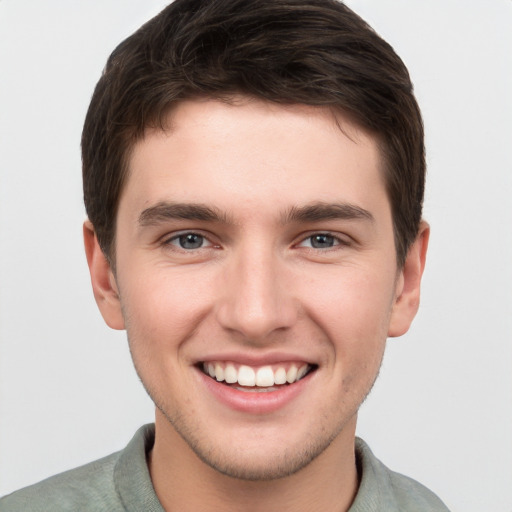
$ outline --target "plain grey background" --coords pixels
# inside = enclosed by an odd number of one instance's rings
[[[409,334],[390,341],[379,381],[360,414],[359,433],[389,467],[418,479],[438,493],[455,512],[512,511],[512,97],[512,2],[508,0],[351,0],[346,2],[390,42],[408,65],[424,115],[429,168],[425,215],[431,224],[432,234],[420,312]],[[81,225],[85,216],[82,202],[79,142],[84,115],[95,84],[108,55],[119,42],[168,3],[164,0],[0,0],[0,495],[124,447],[138,426],[152,420],[153,409],[132,368],[124,333],[110,331],[103,323],[92,296],[81,237]]]

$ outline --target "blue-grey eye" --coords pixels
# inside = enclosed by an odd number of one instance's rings
[[[310,239],[311,247],[320,249],[333,247],[336,243],[336,240],[334,236],[327,234],[316,234],[308,238]]]
[[[181,248],[186,249],[197,249],[202,247],[204,243],[204,236],[194,233],[188,233],[179,236],[178,241]]]

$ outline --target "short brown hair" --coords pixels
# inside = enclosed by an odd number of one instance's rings
[[[403,265],[409,247],[416,237],[421,218],[425,175],[423,124],[407,69],[390,45],[377,35],[359,16],[338,0],[176,0],[118,46],[111,55],[94,92],[85,121],[82,137],[84,200],[88,216],[94,227],[103,252],[114,261],[115,220],[120,196],[126,181],[129,156],[135,142],[141,138],[148,127],[164,126],[166,114],[177,102],[197,97],[225,99],[237,93],[280,103],[328,106],[347,114],[359,125],[377,136],[383,156],[386,187],[392,210],[398,265]]]

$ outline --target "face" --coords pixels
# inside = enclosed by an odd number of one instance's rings
[[[382,176],[382,164],[375,140],[342,117],[325,109],[303,106],[282,106],[241,98],[234,106],[211,100],[184,102],[171,114],[168,131],[150,131],[133,149],[127,183],[120,200],[116,230],[116,275],[111,274],[95,241],[86,242],[96,296],[104,317],[112,327],[127,329],[130,347],[139,376],[157,406],[157,431],[177,435],[206,464],[230,476],[253,479],[275,478],[296,472],[334,445],[344,432],[353,432],[356,414],[378,373],[387,336],[405,332],[415,312],[406,296],[414,287],[406,267],[397,271],[391,211]]]

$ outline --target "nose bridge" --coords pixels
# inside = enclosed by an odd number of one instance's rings
[[[282,260],[277,252],[266,244],[250,243],[239,248],[233,256],[232,260],[226,269],[224,299],[219,309],[219,320],[225,329],[237,331],[242,334],[244,338],[252,342],[261,341],[274,331],[290,327],[296,318],[296,313],[290,289],[286,285],[286,279]]]

